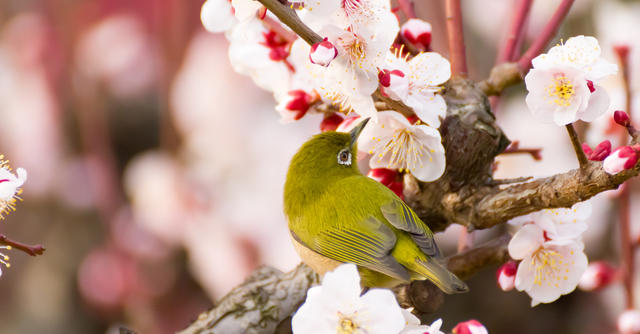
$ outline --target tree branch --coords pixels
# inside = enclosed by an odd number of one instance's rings
[[[525,71],[532,67],[531,60],[543,52],[551,40],[556,36],[560,26],[567,15],[574,1],[575,0],[563,0],[548,23],[518,62],[518,65]]]
[[[303,39],[310,45],[317,43],[322,42],[323,38],[303,23],[293,9],[276,0],[257,0],[261,3],[275,15],[280,21],[286,25]]]
[[[500,64],[493,68],[488,79],[479,83],[479,87],[489,96],[494,95],[498,95],[507,87],[515,85],[521,82],[532,65],[531,60],[542,53],[551,40],[555,37],[560,26],[564,20],[574,1],[575,0],[563,0],[550,20],[545,27],[522,57],[516,62],[512,62]]]
[[[519,0],[515,7],[515,12],[504,47],[498,59],[498,63],[512,61],[514,56],[516,47],[524,29],[523,29],[531,8],[533,0]]]
[[[404,13],[404,15],[407,20],[417,18],[417,16],[415,10],[414,2],[411,0],[398,0],[398,5],[403,13]]]
[[[585,169],[589,164],[589,160],[586,155],[583,149],[578,135],[572,123],[566,125],[566,127],[579,163],[581,169]]]
[[[27,245],[7,238],[4,234],[0,234],[0,244],[6,245],[11,247],[22,251],[32,256],[42,255],[46,248],[39,244],[34,246]]]
[[[460,0],[445,0],[445,10],[447,22],[447,31],[452,78],[467,78],[468,74],[466,56],[461,8]]]

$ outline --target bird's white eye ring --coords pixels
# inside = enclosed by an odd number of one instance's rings
[[[351,165],[351,153],[346,150],[343,150],[338,154],[337,159],[338,163],[344,165]]]

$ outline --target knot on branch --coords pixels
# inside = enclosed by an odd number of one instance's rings
[[[500,95],[501,93],[506,87],[518,84],[524,79],[525,74],[525,70],[518,65],[518,63],[512,62],[507,62],[496,66],[491,70],[489,78],[483,81],[478,84],[479,88],[488,96],[496,95]]]

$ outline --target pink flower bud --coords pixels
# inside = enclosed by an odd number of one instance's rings
[[[606,140],[597,145],[597,146],[593,152],[589,155],[589,160],[596,161],[602,161],[611,154],[611,144],[609,140]]]
[[[610,155],[604,160],[603,165],[604,170],[608,173],[614,175],[624,170],[628,170],[634,167],[638,160],[638,158],[635,150],[628,146],[624,146],[618,148]]]
[[[286,123],[298,120],[304,116],[313,102],[314,98],[303,90],[294,90],[287,93],[286,97],[282,99],[280,103],[276,106],[276,110],[281,114],[281,122]]]
[[[625,310],[619,317],[617,323],[618,331],[622,334],[640,334],[640,312],[635,310]]]
[[[508,291],[512,290],[515,286],[515,279],[517,271],[517,261],[510,260],[499,268],[497,272],[497,280],[499,285],[503,291]]]
[[[330,65],[331,61],[337,57],[338,51],[333,44],[329,42],[326,37],[322,42],[316,43],[312,46],[310,51],[309,58],[312,63],[326,67]]]
[[[332,113],[330,114],[325,114],[325,115],[320,125],[321,132],[331,131],[335,131],[343,121],[345,119],[336,113]]]
[[[585,143],[582,143],[581,145],[583,150],[588,158],[589,157],[590,157],[593,152],[589,145]]]
[[[622,59],[627,59],[628,55],[630,50],[629,45],[625,44],[621,44],[619,45],[615,45],[614,48],[613,47],[615,53]]]
[[[630,120],[629,115],[625,112],[620,110],[616,110],[613,117],[615,122],[620,125],[626,127],[630,125]]]
[[[464,322],[460,323],[451,331],[455,334],[488,334],[488,330],[479,322],[476,320],[471,320]]]
[[[395,170],[388,169],[384,168],[378,168],[376,169],[372,169],[368,172],[367,176],[381,183],[386,186],[388,186],[393,182],[395,182],[397,174]]]
[[[578,286],[581,290],[588,291],[592,291],[600,289],[610,284],[616,279],[617,273],[616,269],[611,266],[608,262],[604,261],[597,261],[589,264],[586,270],[579,280]]]
[[[399,70],[381,70],[378,74],[380,85],[380,89],[382,94],[395,100],[404,100],[407,98],[409,90],[409,80],[403,72]]]
[[[393,182],[387,187],[391,190],[402,200],[404,201],[403,187],[403,183],[401,182]]]
[[[419,19],[411,19],[402,25],[401,30],[401,34],[405,40],[417,47],[423,50],[427,50],[430,44],[431,40],[431,25],[428,23]]]
[[[347,118],[340,124],[336,130],[336,131],[341,132],[349,132],[353,127],[359,123],[360,117],[361,116],[355,116],[357,117],[353,117]]]

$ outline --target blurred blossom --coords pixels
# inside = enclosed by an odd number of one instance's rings
[[[112,251],[105,249],[96,249],[85,258],[80,266],[78,273],[78,282],[80,291],[85,299],[97,306],[109,309],[119,307],[124,301],[133,277],[132,269],[132,264]]]
[[[617,324],[618,330],[621,334],[636,334],[640,333],[640,312],[636,310],[630,309],[625,311],[619,316]]]
[[[124,185],[132,204],[133,218],[140,226],[154,234],[169,244],[176,244],[182,241],[185,226],[189,223],[188,217],[185,213],[183,200],[185,196],[181,181],[183,173],[177,163],[167,154],[163,152],[148,152],[133,159],[127,167],[124,178]]]
[[[44,52],[49,28],[39,14],[22,14],[14,17],[4,25],[0,42],[0,105],[0,149],[15,163],[29,170],[31,182],[27,185],[30,196],[44,195],[54,185],[58,171],[58,166],[62,152],[61,121],[56,98],[47,77]]]
[[[107,18],[93,26],[82,35],[78,43],[77,56],[77,65],[82,74],[94,80],[104,80],[111,93],[120,98],[131,98],[149,92],[158,78],[159,55],[157,46],[145,30],[138,18],[125,14],[118,14]]]
[[[510,260],[499,268],[497,272],[497,280],[498,284],[503,291],[508,291],[512,290],[515,286],[515,279],[517,271],[517,265],[518,265],[516,261]]]

